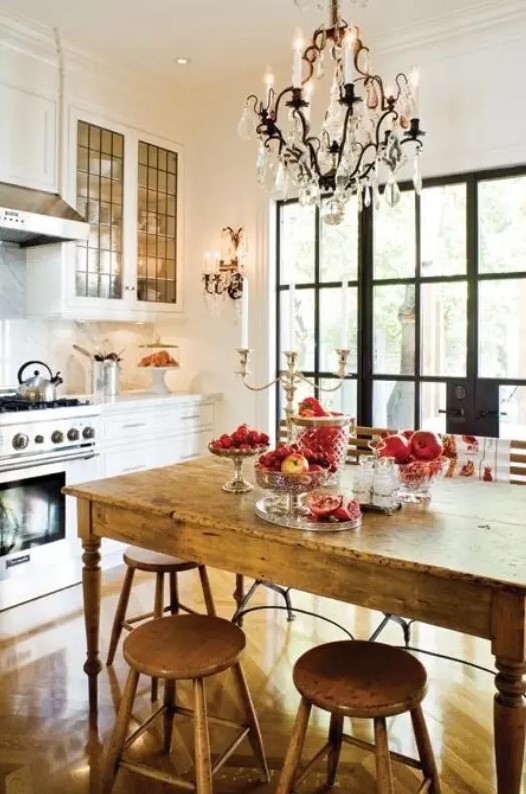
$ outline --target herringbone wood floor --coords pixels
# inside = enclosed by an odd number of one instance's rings
[[[85,650],[80,586],[6,612],[0,617],[0,794],[97,794],[102,747],[112,727],[127,667],[119,651],[114,668],[101,673],[99,736],[90,734],[87,726],[85,677],[82,671]],[[248,640],[244,664],[260,721],[273,778],[272,784],[262,786],[251,766],[250,752],[243,744],[216,779],[214,791],[218,794],[272,794],[299,699],[290,679],[293,661],[311,645],[344,637],[340,631],[321,620],[299,615],[293,623],[287,623],[283,612],[266,610],[252,613],[244,621]],[[446,794],[492,794],[495,790],[492,751],[493,676],[462,665],[421,655],[430,675],[430,690],[424,707]],[[429,649],[436,649],[491,667],[488,643],[421,625],[415,628],[414,643]],[[294,604],[342,623],[361,638],[368,636],[378,621],[378,614],[302,593],[294,593]],[[373,756],[347,747],[342,756],[341,774],[335,790],[355,794],[375,794]],[[101,645],[104,656],[124,569],[117,568],[104,575]],[[208,691],[209,711],[236,718],[236,707],[230,693],[227,673],[210,682]],[[169,794],[174,788],[121,771],[114,794]],[[230,618],[232,611],[233,575],[211,570],[212,584],[219,614]],[[179,774],[191,770],[191,727],[182,719],[172,758]],[[410,754],[415,752],[406,716],[392,719],[389,730],[391,749]],[[149,610],[153,601],[152,576],[138,576],[130,608],[137,613]],[[162,766],[168,762],[160,757],[157,736],[149,733],[137,743],[133,753]],[[313,714],[306,752],[315,752],[328,726],[328,717],[324,713]],[[396,765],[397,794],[412,794],[418,787],[415,772]],[[180,580],[181,599],[200,604],[201,595],[194,573],[186,573]],[[149,685],[145,678],[134,712],[141,717],[149,712]],[[272,592],[260,590],[253,604],[281,604]],[[323,791],[315,774],[300,787],[307,794]],[[381,639],[396,644],[401,641],[400,630],[391,625]],[[358,720],[351,728],[363,738],[371,738],[369,726]],[[226,739],[216,729],[212,731],[212,746],[219,750]],[[177,689],[183,702],[189,698],[185,683]]]

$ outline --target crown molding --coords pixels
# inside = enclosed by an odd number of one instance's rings
[[[449,40],[486,31],[500,32],[505,28],[509,29],[519,21],[526,21],[526,3],[522,0],[490,0],[483,3],[477,3],[449,14],[436,17],[418,24],[394,29],[378,34],[375,38],[375,47],[386,53],[426,46],[437,43],[443,43],[445,39]]]

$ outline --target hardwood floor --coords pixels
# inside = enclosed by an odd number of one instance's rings
[[[87,684],[82,668],[85,651],[81,588],[75,587],[3,613],[0,619],[0,794],[97,794],[102,748],[111,730],[127,669],[119,648],[113,669],[104,669],[100,677],[99,736],[87,729]],[[244,665],[262,729],[273,782],[262,785],[251,765],[250,749],[244,743],[215,779],[214,794],[269,794],[273,792],[299,699],[290,679],[294,660],[312,645],[344,637],[341,631],[320,619],[300,615],[290,624],[282,611],[263,610],[247,615],[244,628],[248,639]],[[429,672],[430,687],[424,708],[445,794],[495,794],[492,746],[492,722],[493,676],[463,665],[420,655]],[[415,645],[461,657],[490,668],[492,663],[487,642],[416,624],[413,639]],[[379,620],[378,614],[303,593],[293,593],[293,604],[343,624],[358,637],[367,638]],[[344,748],[336,789],[354,794],[375,794],[373,756],[350,747]],[[124,568],[114,569],[103,576],[101,647],[105,657]],[[208,683],[209,712],[238,717],[227,673]],[[114,794],[166,794],[175,790],[166,785],[122,771]],[[172,760],[180,775],[191,770],[191,735],[189,722],[178,718]],[[209,571],[219,615],[230,617],[233,611],[233,576],[219,571]],[[403,753],[415,754],[409,720],[405,714],[389,721],[390,748]],[[153,603],[154,577],[139,574],[130,599],[130,609],[136,613],[148,611]],[[140,737],[132,753],[162,766],[170,762],[160,755],[160,739],[155,733]],[[306,752],[313,755],[329,727],[327,715],[316,711],[311,719]],[[180,577],[181,600],[203,606],[198,576],[191,572]],[[412,794],[418,787],[415,772],[395,764],[397,794]],[[150,712],[149,680],[143,679],[134,714],[144,716]],[[283,605],[275,594],[261,588],[252,605]],[[300,789],[307,794],[321,791],[321,776],[311,775]],[[391,624],[380,639],[395,644],[402,642],[400,628]],[[369,724],[358,720],[352,729],[362,738],[373,739]],[[221,749],[227,742],[217,728],[211,731],[212,749]],[[184,683],[178,687],[178,695],[186,706],[190,691]],[[526,793],[526,777],[521,790]]]

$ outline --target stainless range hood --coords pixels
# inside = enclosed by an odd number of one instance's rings
[[[86,240],[89,233],[89,225],[82,216],[57,194],[17,186],[0,182],[0,241],[15,243],[23,247],[68,241]]]

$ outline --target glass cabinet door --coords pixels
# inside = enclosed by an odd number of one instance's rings
[[[177,300],[177,203],[178,157],[177,153],[143,141],[138,142],[138,212],[137,221],[138,227],[137,274],[137,300],[144,302],[170,304],[175,304]]]
[[[122,273],[123,160],[124,154],[124,135],[80,120],[77,126],[77,208],[90,224],[90,233],[87,241],[77,243],[75,292],[77,297],[121,299],[123,294]]]

